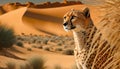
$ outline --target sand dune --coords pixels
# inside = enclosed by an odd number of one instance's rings
[[[71,33],[68,33],[63,30],[62,23],[62,18],[64,14],[72,8],[80,10],[84,9],[84,8],[88,6],[82,5],[72,5],[74,6],[70,6],[55,8],[39,9],[30,8],[26,8],[26,7],[15,10],[0,16],[0,20],[2,24],[3,23],[5,24],[13,27],[17,35],[18,34],[24,33],[27,34],[38,34],[43,35],[47,34],[52,35],[71,35]],[[97,8],[98,7],[93,6],[89,6],[90,10],[91,8],[91,13],[93,14],[91,14],[93,21],[94,19],[95,23],[96,25],[99,20],[98,16],[96,15],[100,14]]]
[[[22,18],[27,9],[25,6],[24,8],[18,9],[14,11],[12,11],[3,15],[0,16],[0,21],[1,23],[9,26],[13,28],[14,29],[16,34],[19,34],[24,33],[29,34],[30,32],[36,34],[41,33],[32,28],[28,26],[23,23]]]
[[[38,14],[41,15],[39,14],[53,16],[54,17],[63,18],[63,15],[67,12],[71,10],[71,9],[82,10],[87,7],[91,9],[90,10],[91,16],[95,23],[99,23],[95,21],[100,21],[98,19],[100,18],[98,16],[102,14],[103,13],[99,10],[99,6],[85,5],[71,5],[73,6],[68,6],[56,8],[51,8],[43,9],[39,9],[29,8],[28,11],[34,13]],[[58,20],[57,22],[59,22]],[[96,19],[97,19],[98,20],[96,20]]]

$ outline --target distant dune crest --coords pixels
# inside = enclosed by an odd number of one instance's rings
[[[59,7],[72,5],[81,4],[83,3],[79,1],[69,1],[65,0],[62,2],[46,2],[38,4],[35,4],[31,2],[26,2],[26,4],[22,4],[18,2],[14,3],[8,3],[1,6],[0,7],[0,15],[13,10],[23,7],[37,8],[48,8]]]

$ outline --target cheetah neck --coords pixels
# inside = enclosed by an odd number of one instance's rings
[[[76,45],[75,49],[80,50],[86,50],[87,49],[85,45],[87,40],[87,38],[89,35],[89,33],[91,33],[90,29],[91,31],[94,26],[93,22],[91,21],[93,20],[91,20],[87,27],[86,26],[85,30],[81,30],[81,27],[80,30],[75,31],[77,30],[73,30],[74,39],[75,43],[75,47]]]
[[[80,50],[84,49],[85,47],[84,48],[85,43],[84,45],[85,41],[85,36],[84,32],[80,31],[79,32],[73,31],[74,39],[76,48],[75,46],[75,49]]]

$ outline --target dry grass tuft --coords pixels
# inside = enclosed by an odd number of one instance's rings
[[[26,62],[27,63],[21,63],[20,65],[20,69],[33,69],[30,64]]]
[[[44,61],[43,57],[33,56],[35,57],[32,57],[27,60],[33,67],[33,69],[45,69],[46,68],[45,65],[45,59]]]
[[[15,65],[16,67],[15,62],[7,62],[6,64],[8,69],[16,69],[15,67]]]
[[[13,46],[14,43],[15,45],[16,39],[16,38],[14,34],[14,30],[3,25],[0,25],[0,48],[8,48]]]
[[[63,54],[68,55],[74,55],[74,50],[72,49],[67,49],[63,51]]]
[[[48,47],[44,47],[45,52],[46,51],[50,51],[50,48]]]
[[[55,65],[54,68],[55,69],[61,69],[63,68],[59,65]]]
[[[23,43],[19,41],[19,42],[16,43],[17,46],[24,47]]]

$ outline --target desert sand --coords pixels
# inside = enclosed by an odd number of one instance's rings
[[[100,17],[97,15],[101,15],[99,14],[103,13],[99,10],[98,6],[82,5],[71,5],[73,6],[69,6],[54,8],[47,8],[41,9],[29,8],[25,7],[11,11],[7,13],[0,16],[0,21],[1,23],[14,29],[16,35],[21,35],[21,33],[23,33],[27,35],[31,34],[34,35],[55,35],[64,36],[68,35],[72,37],[72,33],[65,32],[62,26],[62,20],[63,16],[65,13],[73,8],[78,10],[82,10],[86,7],[89,7],[91,11],[91,16],[93,20],[95,25],[97,26],[98,21],[99,23]],[[71,69],[72,65],[76,64],[75,63],[74,56],[69,56],[56,53],[33,48],[32,52],[30,52],[23,48],[17,47],[16,46],[14,47],[20,51],[24,52],[24,54],[13,52],[12,53],[18,56],[23,58],[27,58],[36,54],[39,55],[41,55],[45,57],[47,61],[46,64],[46,65],[51,68],[48,69],[51,69],[57,64],[61,65],[63,68],[64,69]],[[21,61],[19,62],[23,62],[21,60],[17,60],[12,58],[1,56],[0,57],[0,66],[3,67],[1,66],[5,67],[5,63],[8,61],[14,60],[16,62]],[[24,45],[25,47],[29,47],[31,45]]]

